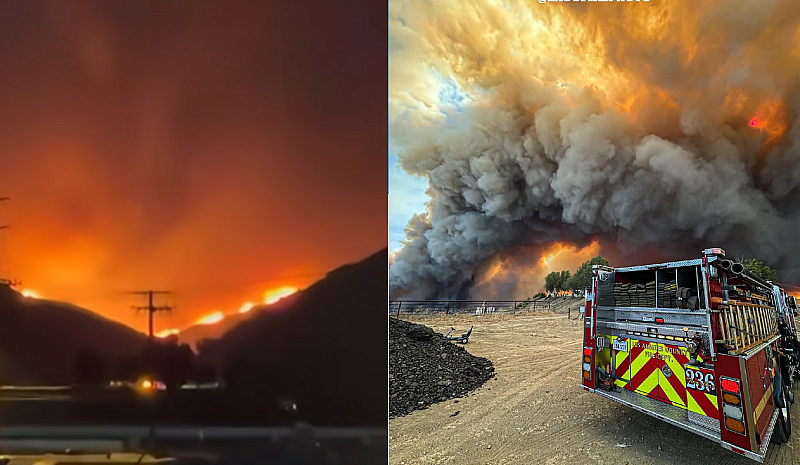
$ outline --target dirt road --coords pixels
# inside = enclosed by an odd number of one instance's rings
[[[467,348],[473,355],[486,357],[494,363],[497,376],[468,397],[440,403],[389,422],[389,457],[391,465],[432,464],[632,464],[678,464],[682,465],[735,464],[750,465],[757,463],[723,449],[715,443],[598,396],[587,393],[578,387],[580,373],[581,321],[567,321],[566,315],[503,315],[419,317],[411,321],[429,325],[441,333],[454,326],[458,332],[475,325]],[[792,408],[795,430],[789,443],[780,446],[770,445],[765,464],[787,465],[800,463],[800,400]]]

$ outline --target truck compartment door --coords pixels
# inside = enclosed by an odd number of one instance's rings
[[[636,340],[630,340],[630,357],[631,361],[629,389],[652,398],[661,399],[661,393],[659,385],[658,344],[651,342]]]
[[[679,407],[686,408],[687,397],[686,386],[686,375],[684,366],[689,360],[688,350],[684,347],[665,344],[658,344],[658,370],[660,393],[660,399]]]

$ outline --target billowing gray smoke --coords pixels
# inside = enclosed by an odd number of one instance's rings
[[[800,222],[797,188],[800,183],[800,136],[790,68],[769,82],[781,82],[785,90],[763,91],[763,79],[754,79],[753,57],[747,57],[745,44],[729,52],[739,58],[723,77],[702,64],[676,61],[674,67],[684,66],[687,75],[707,74],[717,88],[707,93],[692,91],[689,78],[649,74],[666,60],[662,54],[646,72],[641,64],[650,59],[646,54],[636,63],[621,62],[622,44],[607,44],[606,61],[642,72],[642,77],[664,82],[659,94],[649,91],[626,112],[604,93],[590,87],[563,92],[544,78],[536,80],[520,77],[520,68],[497,65],[499,53],[483,50],[450,31],[449,40],[480,56],[504,72],[494,72],[490,86],[498,91],[467,104],[446,125],[412,124],[398,117],[391,128],[398,143],[400,165],[408,173],[428,178],[428,213],[411,218],[406,229],[407,240],[390,270],[391,295],[407,297],[455,297],[472,284],[477,266],[513,247],[558,241],[582,245],[594,239],[627,252],[656,248],[667,250],[667,255],[696,257],[702,247],[721,246],[738,255],[754,256],[776,268],[783,283],[800,279],[800,243],[795,240]],[[485,77],[485,68],[469,67],[469,56],[453,74]],[[453,64],[454,47],[431,48]],[[734,96],[752,92],[756,97],[740,97],[741,105],[730,104]],[[765,111],[758,100],[766,95],[773,99]],[[427,45],[435,31],[423,29]],[[402,55],[397,66],[406,66],[410,57]],[[766,29],[772,21],[762,17],[760,26]],[[677,50],[687,48],[686,44],[671,45]],[[767,116],[750,120],[758,112]],[[592,22],[582,16],[574,21]],[[759,35],[750,29],[742,34]],[[698,79],[696,85],[710,85]]]

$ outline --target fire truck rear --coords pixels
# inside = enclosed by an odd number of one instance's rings
[[[792,389],[800,354],[796,324],[797,302],[778,286],[751,273],[741,264],[727,258],[721,248],[703,250],[701,259],[619,268],[594,265],[592,291],[586,296],[582,373],[582,388],[719,443],[727,449],[763,463],[769,441],[779,444],[788,440],[791,433],[790,405],[794,400]]]

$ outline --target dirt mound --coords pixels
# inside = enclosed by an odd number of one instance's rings
[[[424,409],[434,403],[463,396],[475,389],[494,376],[494,368],[491,361],[471,355],[462,346],[443,340],[441,334],[436,333],[429,327],[415,324],[389,317],[389,412],[390,418],[404,415],[419,409]]]

